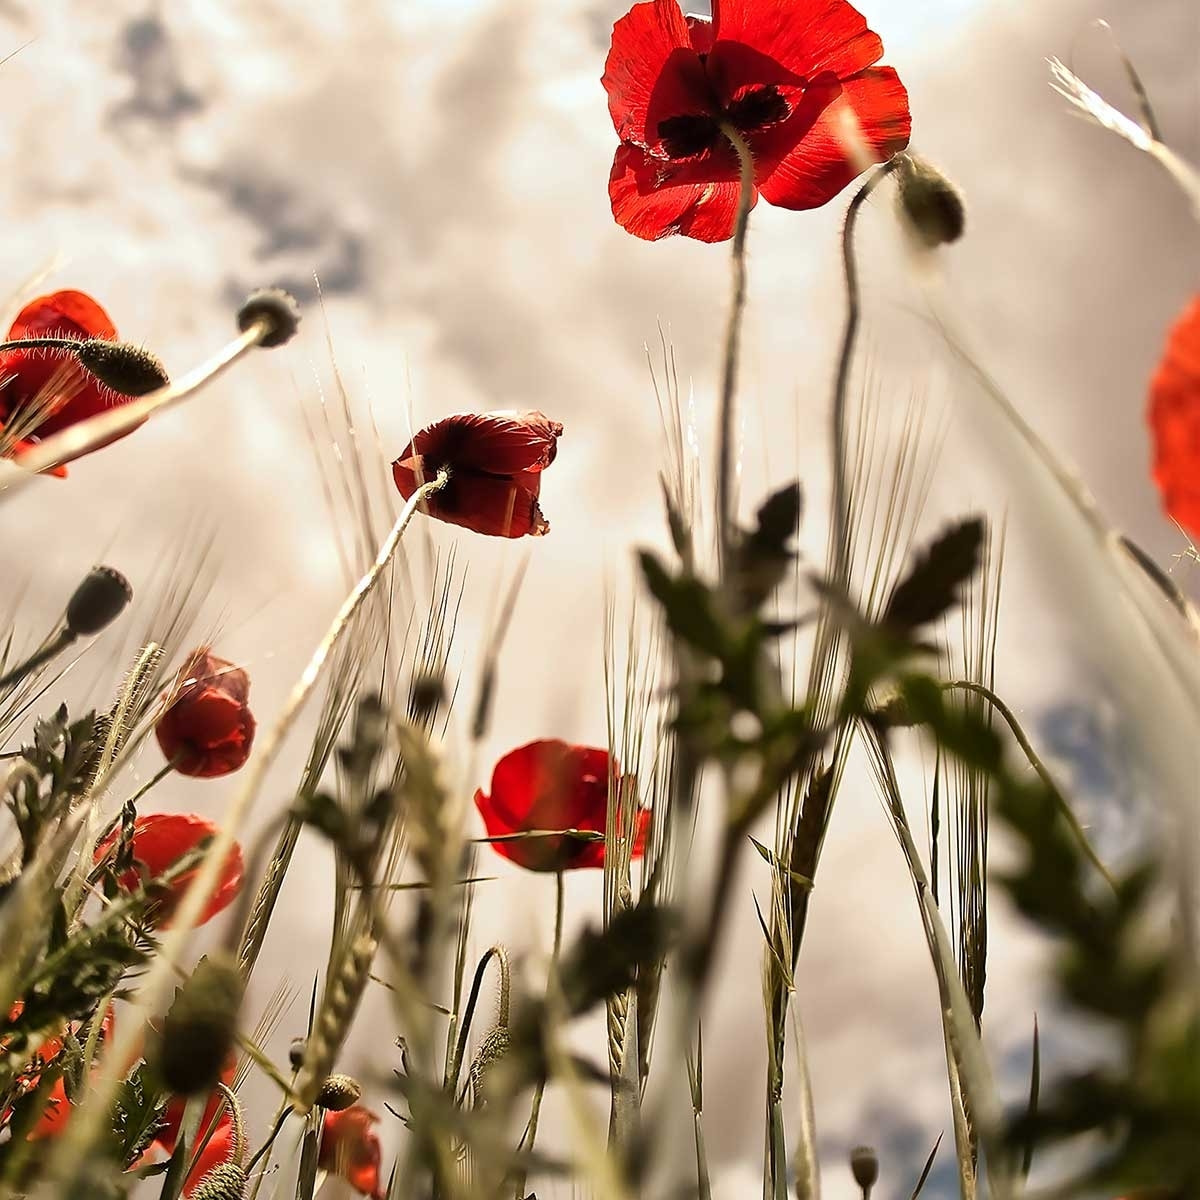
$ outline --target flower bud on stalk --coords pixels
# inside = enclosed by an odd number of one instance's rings
[[[863,1192],[864,1200],[869,1200],[871,1191],[878,1179],[879,1171],[878,1157],[875,1150],[868,1146],[858,1146],[851,1151],[850,1164],[854,1179]]]
[[[132,588],[124,576],[111,567],[97,566],[89,573],[77,588],[68,603],[66,615],[66,626],[74,637],[96,635],[116,619],[132,599]]]
[[[929,249],[957,241],[963,235],[965,224],[965,209],[961,194],[945,176],[925,160],[910,154],[901,156],[897,177],[899,206],[908,224],[920,242]]]
[[[243,988],[241,974],[232,958],[220,953],[202,959],[189,979],[179,991],[164,1021],[156,1063],[167,1089],[184,1096],[210,1092],[221,1080],[222,1069],[234,1045]]]
[[[170,381],[166,371],[159,359],[147,349],[128,343],[94,338],[79,342],[75,348],[75,357],[84,368],[114,391],[127,396],[144,396],[168,385]]]
[[[242,1200],[246,1190],[248,1179],[246,1171],[241,1167],[232,1163],[226,1163],[213,1168],[204,1175],[191,1191],[189,1200]]]

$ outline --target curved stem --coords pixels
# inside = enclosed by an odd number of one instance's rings
[[[497,1026],[507,1028],[510,1017],[511,972],[508,954],[503,945],[496,945],[489,948],[481,958],[477,966],[463,1017],[453,1058],[450,1067],[448,1082],[450,1091],[455,1091],[465,1056],[467,1042],[486,969],[490,961],[495,957],[500,974],[500,987],[497,1016]]]
[[[0,498],[11,497],[38,474],[52,469],[100,447],[132,430],[154,413],[180,402],[230,367],[247,352],[255,348],[275,329],[267,318],[255,322],[206,362],[178,380],[142,397],[109,409],[74,424],[42,440],[22,455],[19,463],[10,463],[0,478]]]
[[[443,470],[435,479],[417,489],[402,510],[373,563],[345,599],[291,692],[280,716],[250,762],[244,782],[226,810],[220,830],[211,843],[172,920],[171,929],[163,931],[162,951],[130,1000],[145,1018],[155,1011],[162,1000],[185,941],[216,886],[220,871],[234,842],[235,833],[258,794],[291,729],[319,681],[327,661],[345,635],[363,604],[385,573],[400,544],[403,534],[423,501],[445,485],[449,474]],[[58,1144],[54,1175],[59,1197],[65,1195],[85,1167],[89,1149],[102,1130],[104,1120],[121,1078],[120,1064],[126,1061],[140,1035],[141,1022],[131,1019],[118,1028],[89,1089],[89,1102],[81,1105]]]
[[[17,666],[0,677],[0,688],[7,688],[17,683],[24,677],[42,666],[71,645],[76,639],[76,635],[71,629],[64,627],[32,655]]]
[[[754,162],[752,153],[742,133],[730,122],[722,121],[721,131],[737,153],[740,169],[740,190],[732,243],[732,294],[725,339],[719,404],[717,502],[718,546],[719,562],[722,572],[726,571],[733,540],[734,501],[733,496],[734,415],[741,332],[746,300],[747,284],[745,248],[749,214],[754,196]]]
[[[846,436],[846,403],[850,371],[861,313],[860,291],[853,243],[858,214],[867,199],[884,178],[898,167],[898,159],[893,159],[876,167],[850,202],[842,234],[843,271],[847,297],[847,314],[838,363],[831,414],[832,494],[834,581],[842,591],[848,591],[850,571],[849,520],[849,501],[847,496],[845,450]]]
[[[1047,768],[1028,739],[1014,713],[996,693],[986,686],[969,680],[955,680],[943,684],[943,690],[957,690],[972,693],[984,699],[1005,722],[1021,750],[1058,808],[1061,815],[1072,831],[1085,855],[1110,887],[1116,890],[1115,880],[1093,847],[1077,817]]]
[[[223,1082],[218,1082],[216,1088],[223,1098],[232,1118],[232,1152],[231,1161],[236,1165],[241,1165],[245,1155],[246,1143],[243,1113],[239,1100],[231,1088]]]

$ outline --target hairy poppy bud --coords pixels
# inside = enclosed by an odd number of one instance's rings
[[[128,343],[93,338],[80,342],[75,351],[76,358],[89,372],[113,390],[125,396],[144,396],[169,384],[167,372],[158,358],[147,349]]]
[[[124,576],[111,567],[99,566],[94,568],[79,585],[68,603],[66,617],[67,627],[74,636],[91,636],[103,630],[122,612],[132,599],[132,588]]]
[[[476,1104],[484,1099],[488,1076],[494,1065],[508,1052],[511,1042],[507,1026],[499,1025],[490,1031],[480,1046],[470,1067],[470,1080]]]
[[[260,337],[259,344],[266,348],[272,348],[285,344],[295,335],[300,321],[299,307],[291,295],[280,289],[260,289],[250,294],[242,304],[237,317],[239,329],[245,332],[258,322],[265,322],[269,329]]]
[[[911,228],[922,243],[930,249],[956,241],[963,235],[965,223],[965,209],[961,195],[955,186],[933,166],[921,158],[906,154],[901,160],[898,175],[898,193],[900,206]]]
[[[233,959],[225,955],[212,955],[201,959],[190,978],[178,992],[164,1020],[156,1064],[167,1089],[181,1095],[193,1095],[210,1091],[221,1080],[223,1067],[234,1045],[244,982]]]
[[[879,1165],[876,1151],[870,1146],[858,1146],[851,1151],[850,1164],[854,1180],[863,1191],[864,1197],[868,1197],[872,1188],[878,1179],[879,1171]]]
[[[247,1186],[247,1174],[243,1168],[232,1163],[226,1163],[215,1167],[208,1171],[190,1191],[190,1200],[242,1200]]]
[[[362,1092],[360,1084],[350,1076],[343,1074],[336,1074],[327,1078],[318,1093],[315,1102],[317,1106],[332,1112],[341,1112],[351,1107],[361,1098]]]

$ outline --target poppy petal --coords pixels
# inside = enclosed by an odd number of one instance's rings
[[[73,290],[62,290],[35,299],[23,307],[11,325],[8,336],[10,340],[32,337],[51,336],[116,339],[117,331],[105,310],[87,294]]]
[[[769,203],[791,209],[809,209],[824,205],[863,172],[862,154],[874,161],[884,161],[907,146],[912,127],[907,92],[894,69],[881,66],[840,82],[840,95],[825,106],[793,145],[796,129],[790,120],[762,134],[755,142],[755,149],[761,154],[759,188]],[[847,122],[856,129],[861,145],[848,144],[845,132]]]
[[[540,471],[552,464],[556,456],[558,439],[564,430],[562,424],[552,421],[539,411],[454,414],[422,429],[399,456],[400,461],[419,454],[432,464],[448,463],[452,469],[476,470],[491,475],[509,475],[525,471]]]
[[[873,65],[883,54],[881,38],[868,28],[865,17],[844,0],[711,0],[715,38],[714,58],[721,56],[724,42],[739,43],[770,59],[791,75],[811,79],[827,71],[842,79]],[[733,72],[736,60],[730,58],[727,81],[735,86],[759,85],[773,81],[759,76],[740,78]]]
[[[1164,354],[1151,382],[1148,416],[1153,446],[1153,476],[1161,492],[1164,510],[1194,537],[1200,537],[1200,295],[1196,295],[1170,330]]]
[[[608,94],[610,114],[620,139],[655,147],[659,142],[658,123],[671,116],[708,114],[712,109],[710,91],[699,55],[695,52],[689,27],[676,0],[649,0],[635,5],[616,22],[602,82]]]
[[[550,528],[538,504],[540,475],[534,472],[525,472],[514,478],[495,477],[462,471],[453,474],[445,487],[425,499],[424,507],[429,516],[483,535],[514,538],[545,535]],[[409,499],[429,476],[429,469],[420,456],[393,463],[393,476],[400,493]]]
[[[725,241],[733,235],[740,192],[737,168],[731,147],[728,154],[675,162],[653,157],[640,147],[624,142],[616,152],[608,186],[614,218],[626,231],[646,240],[657,240],[677,233],[705,242]],[[758,200],[755,193],[750,206]]]

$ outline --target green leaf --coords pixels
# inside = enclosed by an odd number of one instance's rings
[[[810,890],[815,886],[812,878],[790,869],[782,864],[775,852],[751,836],[750,839],[762,858],[778,872],[805,890]]]
[[[649,590],[662,606],[668,627],[676,637],[697,649],[717,659],[724,658],[728,649],[728,637],[722,624],[716,616],[712,594],[708,588],[698,580],[688,575],[672,576],[652,552],[640,551],[639,556],[643,577]]]
[[[883,615],[882,623],[898,634],[907,634],[936,619],[957,603],[959,588],[976,572],[986,532],[984,518],[974,517],[959,522],[937,538],[918,559],[908,573],[894,588]]]

